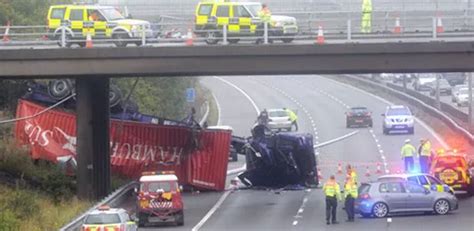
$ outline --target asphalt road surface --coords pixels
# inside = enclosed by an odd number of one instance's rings
[[[358,134],[346,140],[319,150],[319,158],[324,179],[337,172],[337,164],[351,163],[356,165],[361,182],[376,178],[376,162],[383,162],[382,156],[385,156],[388,170],[395,171],[400,168],[401,163],[399,151],[404,140],[409,138],[416,142],[422,137],[427,137],[434,141],[434,147],[443,146],[426,127],[417,122],[415,135],[396,135],[384,136],[381,129],[382,117],[377,115],[382,114],[388,103],[350,87],[318,76],[306,76],[300,77],[283,76],[279,77],[229,77],[225,79],[239,87],[251,97],[260,108],[274,108],[285,107],[298,109],[300,131],[313,133],[320,143],[348,133],[354,130],[345,128],[344,113],[348,106],[367,105],[374,113],[374,129],[361,128]],[[232,193],[212,217],[205,223],[202,230],[348,230],[444,230],[449,227],[458,230],[472,230],[471,219],[474,212],[474,200],[470,198],[460,200],[460,209],[447,216],[418,215],[402,216],[395,216],[389,226],[385,219],[359,219],[354,223],[349,224],[344,222],[336,226],[327,226],[324,221],[324,199],[320,189],[299,191],[284,191],[280,193],[273,191],[242,190]],[[232,104],[237,98],[226,95],[216,95],[221,105]],[[209,79],[220,89],[229,87],[217,79]],[[339,209],[338,220],[345,221],[344,212]],[[368,167],[370,171],[370,177],[364,176]],[[236,114],[243,109],[232,107]],[[229,88],[225,93],[230,93],[234,88]],[[339,181],[342,181],[342,175],[337,175]],[[381,170],[385,171],[384,163]]]
[[[380,115],[389,103],[352,87],[318,76],[296,76],[224,77],[220,78],[208,77],[202,79],[203,83],[212,90],[220,106],[221,115],[220,120],[222,125],[231,125],[237,135],[248,135],[250,126],[255,122],[256,109],[288,107],[298,111],[300,131],[314,134],[315,143],[327,141],[358,130],[357,134],[345,140],[317,150],[323,180],[327,180],[329,175],[335,174],[339,182],[343,182],[343,174],[337,174],[337,165],[355,164],[361,182],[375,179],[381,173],[377,173],[377,164],[381,171],[395,172],[401,168],[400,148],[406,138],[412,139],[416,145],[421,137],[431,138],[434,147],[444,146],[429,128],[417,121],[415,135],[397,134],[387,136],[382,134],[381,124],[383,119]],[[395,216],[389,225],[385,219],[368,219],[357,217],[356,223],[346,223],[344,211],[338,208],[338,219],[341,224],[326,226],[324,216],[325,204],[321,189],[310,189],[298,191],[261,190],[243,190],[232,192],[204,223],[200,230],[430,230],[472,230],[472,218],[474,214],[474,199],[468,198],[460,199],[460,209],[445,216],[423,215],[418,214],[414,215]],[[177,230],[191,230],[217,202],[222,193],[207,193],[193,194],[189,193],[184,195],[185,205],[185,227],[168,226],[164,227],[151,227],[140,230],[172,229]],[[374,128],[345,128],[345,112],[350,106],[367,106],[373,112]],[[235,168],[244,163],[241,157],[239,163],[232,163],[229,168]],[[371,175],[366,175],[368,169]]]

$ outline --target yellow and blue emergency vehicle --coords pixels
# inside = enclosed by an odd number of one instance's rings
[[[61,41],[63,27],[66,33],[67,43],[68,47],[75,43],[82,47],[85,46],[85,40],[88,35],[95,39],[108,39],[114,42],[117,47],[125,47],[130,43],[134,43],[140,45],[144,32],[147,39],[153,37],[153,32],[148,21],[133,19],[128,19],[123,16],[117,8],[111,6],[71,4],[72,5],[54,5],[50,6],[47,17],[48,30],[49,38],[57,41]]]
[[[195,12],[195,34],[206,38],[206,43],[211,44],[217,44],[223,33],[223,27],[227,26],[228,40],[231,43],[237,43],[241,38],[246,37],[258,36],[263,29],[262,22],[258,15],[262,8],[262,3],[258,2],[242,2],[223,0],[203,0],[197,4]],[[274,37],[286,43],[292,42],[298,32],[297,20],[293,17],[272,15],[269,27],[269,36]]]
[[[400,180],[412,182],[421,185],[427,189],[432,190],[430,191],[447,192],[453,194],[454,194],[454,190],[449,186],[434,176],[428,174],[422,173],[409,173],[407,174],[400,174],[384,175],[379,177],[378,179],[379,181],[388,180],[394,180],[398,179]]]

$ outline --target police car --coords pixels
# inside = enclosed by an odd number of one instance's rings
[[[150,223],[158,223],[173,222],[177,225],[180,226],[184,225],[183,201],[181,194],[181,188],[178,184],[178,179],[173,171],[164,171],[160,172],[144,172],[139,180],[140,184],[140,187],[135,189],[137,196],[137,214],[139,227],[142,227]]]
[[[414,134],[415,127],[414,124],[414,117],[411,111],[408,107],[401,105],[395,105],[386,107],[386,112],[381,115],[385,117],[382,126],[383,130],[383,134],[388,134],[392,131],[406,131],[410,134]]]
[[[119,208],[111,208],[107,206],[102,206],[97,209],[91,212],[85,217],[82,227],[81,231],[94,231],[109,230],[132,231],[136,231],[137,227],[134,221],[131,220],[126,210]]]
[[[378,179],[379,181],[399,179],[404,181],[416,183],[416,184],[421,185],[427,189],[434,191],[441,192],[447,192],[453,194],[454,194],[454,190],[452,188],[435,177],[431,175],[422,173],[411,173],[407,174],[400,174],[384,175],[379,177]]]
[[[260,34],[263,29],[261,20],[258,16],[258,12],[262,9],[262,3],[258,2],[241,2],[219,1],[202,1],[197,4],[195,15],[195,33],[200,36],[206,38],[206,43],[211,44],[217,44],[222,36],[223,27],[227,25],[228,41],[231,43],[237,43],[243,37],[254,37]],[[297,20],[293,17],[272,15],[269,31],[269,37],[276,37],[286,43],[291,43],[298,32]]]
[[[62,29],[65,29],[67,43],[66,46],[70,47],[74,42],[82,47],[85,46],[85,40],[88,34],[95,39],[112,39],[117,47],[125,47],[130,43],[141,44],[142,33],[145,33],[145,37],[149,38],[153,37],[153,32],[150,23],[147,21],[132,19],[127,19],[115,8],[110,6],[90,5],[54,5],[49,8],[47,17],[47,21],[50,38],[59,42],[62,38]]]
[[[474,195],[474,168],[473,164],[469,165],[465,155],[457,153],[456,151],[448,151],[447,153],[443,152],[434,157],[432,162],[430,171],[432,175],[436,176],[438,178],[443,182],[451,187],[456,191],[461,191],[466,192],[470,195]]]

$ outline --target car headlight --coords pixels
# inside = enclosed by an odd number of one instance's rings
[[[132,27],[131,25],[131,30],[134,31],[136,31],[138,28],[138,26],[134,25]]]

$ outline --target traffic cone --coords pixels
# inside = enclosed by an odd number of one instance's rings
[[[90,33],[87,33],[86,40],[86,46],[84,47],[89,48],[93,48],[93,43],[92,38]]]
[[[370,177],[371,173],[370,175],[370,170],[368,165],[366,168],[366,172],[365,176],[368,177]]]
[[[439,17],[437,18],[436,29],[437,33],[442,33],[444,32],[444,28],[443,26],[441,17]]]
[[[380,163],[381,162],[377,163],[377,167],[376,174],[381,174],[382,172]]]
[[[193,40],[194,38],[193,33],[191,28],[189,28],[187,33],[187,37],[186,44],[188,46],[193,46]]]
[[[337,173],[339,174],[342,174],[342,166],[340,162],[338,165]]]
[[[11,24],[10,21],[7,21],[6,29],[5,30],[2,41],[5,42],[9,42],[10,40],[9,33]]]
[[[321,45],[325,43],[324,34],[322,26],[319,26],[318,28],[318,32],[316,42],[317,44]]]
[[[402,32],[401,31],[400,18],[398,17],[397,16],[395,24],[394,33],[398,34]]]

